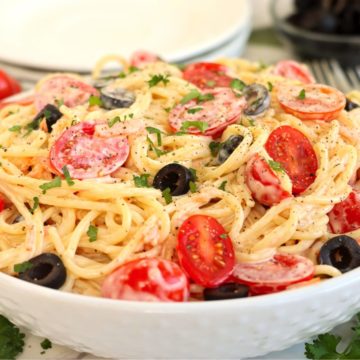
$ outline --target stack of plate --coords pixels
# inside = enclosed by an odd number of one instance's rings
[[[240,56],[250,32],[251,12],[249,0],[71,0],[13,0],[2,3],[0,19],[0,61],[13,73],[19,70],[22,78],[27,76],[38,77],[39,72],[55,70],[66,71],[89,72],[99,58],[106,54],[116,53],[127,57],[134,51],[140,49],[149,50],[158,54],[167,61],[180,63],[213,58],[220,56]]]

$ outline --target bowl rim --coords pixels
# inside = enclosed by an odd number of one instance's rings
[[[270,5],[270,11],[273,21],[275,27],[279,30],[283,30],[290,34],[303,37],[309,40],[314,41],[320,41],[329,43],[333,43],[335,42],[351,44],[360,45],[360,35],[346,35],[326,34],[303,29],[292,24],[287,21],[283,18],[278,16],[276,9],[276,4],[279,0],[271,0]]]
[[[235,299],[206,301],[178,302],[156,302],[125,300],[105,298],[62,291],[41,286],[27,282],[5,273],[0,272],[0,280],[6,287],[6,283],[29,296],[31,292],[45,300],[51,300],[96,308],[98,310],[105,308],[116,311],[127,310],[144,313],[197,313],[202,310],[206,312],[210,310],[217,311],[226,307],[227,310],[236,308],[237,310],[250,307],[255,308],[272,307],[272,306],[295,301],[305,301],[319,294],[329,293],[339,290],[345,286],[349,286],[360,278],[360,267],[344,274],[321,282],[298,288],[291,289],[275,293],[251,297]]]

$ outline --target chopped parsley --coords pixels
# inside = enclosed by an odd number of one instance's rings
[[[225,181],[222,182],[218,188],[219,189],[225,191],[225,187],[227,183],[226,179]]]
[[[305,89],[303,89],[299,92],[298,99],[303,100],[305,99],[306,95]]]
[[[212,156],[215,157],[216,157],[218,153],[221,146],[221,142],[211,141],[209,145],[209,148]]]
[[[33,205],[31,209],[30,210],[31,214],[34,214],[35,210],[39,207],[39,199],[38,197],[34,197],[33,200]]]
[[[197,187],[195,182],[191,181],[189,183],[190,192],[193,193],[195,193],[197,191]]]
[[[157,75],[153,75],[149,81],[147,81],[148,84],[150,88],[155,86],[161,82],[166,86],[166,85],[169,81],[169,74],[164,75],[162,74],[155,74]]]
[[[11,127],[8,129],[8,130],[12,132],[20,132],[22,128],[20,125],[15,125]]]
[[[61,178],[58,176],[56,176],[52,181],[45,183],[39,186],[40,189],[42,189],[42,193],[45,194],[46,194],[47,190],[58,187],[61,187]]]
[[[268,162],[271,168],[272,169],[279,172],[284,172],[284,169],[282,165],[278,162],[271,160],[268,161]]]
[[[108,125],[110,128],[114,126],[117,122],[121,122],[121,120],[120,116],[117,116],[113,118],[108,120]]]
[[[93,242],[97,240],[98,230],[98,228],[93,225],[90,225],[87,231],[87,235],[88,235],[90,243],[91,242]]]
[[[240,79],[236,79],[236,78],[231,81],[230,86],[235,93],[238,94],[245,88],[246,84],[242,81]]]
[[[226,233],[224,233],[220,235],[221,240],[222,239],[226,239],[228,236],[228,234]]]
[[[33,266],[32,262],[26,261],[25,262],[17,264],[14,265],[14,272],[21,273],[22,273],[32,268]]]
[[[273,89],[273,84],[272,83],[268,81],[267,83],[268,85],[268,90],[271,92]]]
[[[167,108],[163,108],[165,112],[169,113],[170,112],[172,108],[170,107],[165,107]]]
[[[210,93],[206,94],[201,94],[198,90],[194,89],[195,90],[192,90],[180,100],[180,104],[184,105],[192,100],[196,100],[198,104],[206,101],[212,100],[214,99],[214,95]]]
[[[207,122],[199,121],[184,121],[180,129],[180,131],[186,132],[188,129],[193,127],[197,128],[200,132],[204,133],[208,127],[209,126]]]
[[[151,174],[142,174],[139,176],[135,176],[134,174],[133,179],[136,187],[150,187],[150,185],[148,183],[148,179],[150,175]]]
[[[60,108],[63,104],[64,106],[64,100],[62,99],[55,99],[55,103],[58,108]]]
[[[102,106],[103,103],[102,102],[101,98],[97,96],[91,95],[89,98],[89,105],[92,106],[96,105],[98,106]]]
[[[197,177],[196,170],[192,168],[189,168],[189,172],[190,171],[192,175],[194,180],[197,180]]]
[[[128,73],[129,71],[129,74],[139,71],[139,68],[135,66],[131,65],[129,68]]]
[[[166,204],[170,204],[172,201],[171,189],[168,186],[166,189],[162,191],[162,196],[164,199],[166,203]]]
[[[68,185],[71,186],[75,184],[75,183],[72,179],[70,175],[69,171],[66,165],[64,165],[62,169],[63,174]]]
[[[253,119],[249,118],[248,119],[249,125],[251,126],[255,126],[255,121]]]
[[[187,113],[192,114],[194,114],[204,109],[201,107],[194,107],[196,108],[191,108],[187,110]]]
[[[162,155],[166,154],[167,152],[163,150],[157,148],[152,141],[148,135],[147,137],[147,142],[149,143],[150,147],[150,148],[154,153],[155,151],[156,156],[159,157]]]
[[[316,336],[318,337],[311,343],[305,343],[305,355],[307,359],[311,359],[315,360],[322,359],[360,359],[360,316],[358,313],[357,318],[357,324],[352,328],[353,334],[345,349],[341,352],[338,351],[338,346],[342,339],[341,337],[330,333],[327,333]]]
[[[53,348],[52,347],[52,343],[49,339],[45,338],[40,344],[42,348],[43,349],[45,350]]]
[[[0,315],[0,359],[8,359],[12,360],[16,358],[19,354],[23,352],[25,334],[22,333],[19,328],[12,323],[4,316]]]
[[[152,127],[146,127],[147,132],[150,134],[156,134],[157,136],[157,142],[158,146],[161,146],[162,144],[162,139],[161,137],[162,131],[156,128]]]

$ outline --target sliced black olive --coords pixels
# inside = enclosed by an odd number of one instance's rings
[[[329,240],[321,247],[319,255],[319,259],[321,264],[331,265],[339,270],[344,273],[360,266],[360,247],[356,240],[348,236],[344,235],[339,235]]]
[[[51,104],[47,104],[35,117],[26,127],[29,129],[34,130],[39,129],[40,124],[43,119],[45,119],[48,131],[48,132],[52,132],[52,127],[63,115],[56,106],[55,106]]]
[[[134,102],[136,98],[134,93],[130,91],[112,84],[101,88],[100,93],[100,97],[102,101],[102,107],[108,110],[119,108],[127,108],[131,106]]]
[[[206,288],[203,292],[204,300],[222,300],[239,298],[248,297],[249,293],[249,287],[243,284],[233,283],[227,283],[223,284],[216,288]]]
[[[350,111],[356,108],[360,107],[360,105],[354,102],[347,98],[346,97],[346,102],[345,109],[346,111]]]
[[[160,169],[158,173],[154,176],[153,187],[154,187],[163,191],[167,188],[170,188],[171,195],[175,196],[182,195],[188,192],[190,187],[190,181],[195,181],[193,174],[190,170],[183,166],[176,163],[172,163],[167,165]]]
[[[224,163],[235,150],[243,140],[243,136],[239,135],[231,135],[225,142],[221,143],[217,157],[217,161],[221,164]]]
[[[50,253],[43,253],[29,260],[32,265],[29,269],[23,272],[19,273],[19,278],[26,281],[39,285],[55,289],[59,289],[64,283],[66,279],[66,270],[61,259],[57,255]]]
[[[257,115],[263,112],[269,108],[270,104],[270,96],[268,91],[264,85],[258,84],[252,84],[244,87],[243,93],[248,103],[247,107],[244,112],[247,115],[252,116]]]

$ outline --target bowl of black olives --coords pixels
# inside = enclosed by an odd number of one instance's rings
[[[360,0],[271,0],[271,11],[274,25],[281,41],[296,54],[304,59],[311,58],[333,58],[338,60],[342,64],[346,66],[355,66],[360,64]]]

